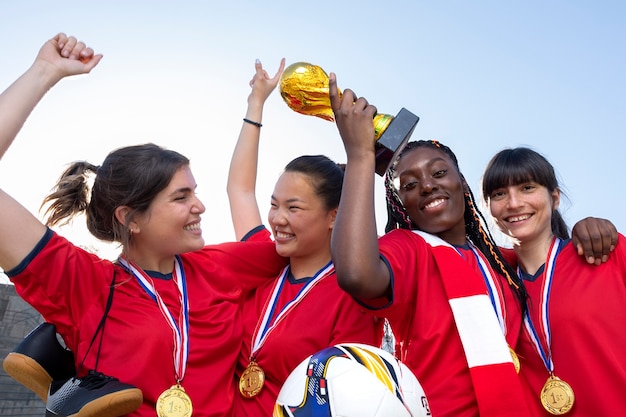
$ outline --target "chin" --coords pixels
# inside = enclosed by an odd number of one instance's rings
[[[200,239],[196,241],[191,245],[190,244],[188,251],[186,252],[192,252],[197,251],[203,248],[205,245],[204,239],[200,238]]]
[[[288,258],[293,254],[293,251],[287,248],[282,245],[276,245],[276,251],[278,255],[283,257]]]

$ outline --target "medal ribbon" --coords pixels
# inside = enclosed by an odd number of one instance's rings
[[[544,269],[545,279],[542,285],[542,292],[540,302],[541,314],[539,323],[546,336],[546,348],[545,351],[540,341],[540,338],[529,312],[527,309],[524,319],[524,323],[532,342],[540,356],[547,370],[552,374],[554,367],[551,352],[551,338],[548,308],[552,281],[556,263],[556,259],[560,251],[560,247],[561,239],[555,237],[548,252],[548,256]],[[518,266],[518,271],[521,277],[521,271]]]
[[[271,294],[267,301],[263,312],[252,337],[251,358],[259,350],[271,332],[286,316],[289,312],[295,308],[312,288],[323,279],[333,273],[335,269],[331,261],[321,269],[301,288],[296,297],[284,306],[278,314],[272,324],[270,322],[271,318],[273,317],[277,307],[279,297],[289,272],[289,266],[285,267],[276,281]]]
[[[474,245],[470,242],[469,243],[470,247],[476,258],[480,270],[487,287],[488,293],[499,323],[503,333],[505,336],[507,334],[506,321],[505,319],[506,315],[506,310],[504,306],[504,296],[501,287],[496,282],[494,273],[483,253],[476,249]],[[461,255],[461,254],[457,248],[454,249]]]
[[[183,379],[185,374],[189,347],[189,341],[188,337],[189,329],[189,313],[188,296],[185,276],[180,258],[176,255],[173,275],[173,281],[177,286],[179,294],[179,300],[181,304],[181,317],[177,321],[156,290],[152,278],[147,275],[142,269],[123,257],[119,257],[118,260],[124,267],[132,273],[146,293],[156,302],[159,309],[173,333],[174,349],[174,355],[173,355],[177,384]]]

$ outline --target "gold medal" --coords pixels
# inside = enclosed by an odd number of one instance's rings
[[[191,399],[182,387],[178,384],[172,386],[161,394],[157,400],[156,405],[156,409],[158,417],[191,417],[193,410]]]
[[[263,371],[256,362],[252,361],[247,367],[242,374],[239,383],[239,389],[241,394],[246,398],[251,398],[257,395],[261,390],[264,384],[265,376]]]
[[[573,390],[570,385],[553,375],[550,375],[543,388],[540,396],[543,407],[550,413],[554,415],[562,415],[568,412],[572,407],[575,399]]]
[[[514,350],[513,350],[510,346],[509,349],[516,372],[519,374],[521,367],[520,361],[518,356]]]

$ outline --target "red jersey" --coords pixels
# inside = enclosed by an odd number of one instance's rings
[[[367,300],[375,314],[388,318],[394,333],[401,346],[400,358],[414,373],[422,385],[434,416],[478,416],[478,406],[467,361],[438,265],[433,255],[432,248],[422,237],[409,230],[397,229],[379,238],[379,247],[382,258],[388,265],[391,276],[392,300],[383,306],[383,300]],[[504,278],[497,275],[499,285],[503,292],[506,309],[505,321],[508,327],[507,336],[510,345],[514,345],[522,322],[520,307]],[[480,275],[473,251],[461,251],[462,255],[449,261],[469,263]]]
[[[75,354],[78,367],[89,349],[81,374],[94,367],[99,353],[98,370],[140,388],[145,402],[131,416],[156,416],[155,403],[160,394],[175,383],[173,348],[173,333],[155,302],[143,289],[135,278],[118,265],[102,259],[75,246],[49,230],[36,248],[19,266],[8,272],[20,296],[40,312],[46,320],[56,325],[58,331]],[[204,247],[199,251],[180,255],[188,289],[189,311],[189,348],[186,373],[181,384],[191,398],[195,416],[233,416],[236,387],[233,377],[238,355],[241,349],[242,331],[239,305],[247,292],[275,276],[286,264],[285,259],[278,256],[273,244],[266,242],[244,243],[239,242]],[[178,317],[181,307],[179,292],[171,276],[147,271],[157,291],[174,317]],[[109,293],[109,286],[115,273],[116,281],[112,304],[106,321],[101,349],[98,338],[90,350],[89,344],[102,317]]]
[[[551,337],[551,350],[555,375],[569,384],[574,392],[575,401],[567,416],[626,416],[626,399],[623,392],[626,387],[626,277],[626,240],[619,234],[619,243],[607,262],[599,266],[589,265],[570,242],[564,245],[557,258],[548,300],[548,314]],[[524,331],[517,348],[521,361],[521,372],[528,401],[538,416],[551,416],[541,405],[540,393],[549,375],[545,365],[531,341],[528,331]],[[530,299],[529,305],[532,321],[545,348],[546,336],[538,323],[541,312],[542,286],[545,280],[545,273],[541,268],[535,277],[523,276]]]
[[[339,343],[357,342],[380,347],[382,339],[382,321],[369,314],[338,286],[333,267],[330,274],[320,279],[300,301],[272,329],[256,354],[254,359],[264,372],[266,380],[260,393],[252,398],[245,398],[238,393],[236,401],[236,416],[271,416],[274,405],[281,387],[291,372],[298,364],[309,356],[329,346]],[[249,363],[253,344],[252,339],[278,278],[266,283],[249,295],[242,305],[242,311],[244,332],[243,347],[239,356],[237,371],[238,378]],[[304,278],[296,280],[291,276],[286,276],[276,304],[277,311],[294,299],[303,287],[308,284],[312,278]],[[271,241],[268,230],[263,233],[256,233],[254,240],[262,238]]]

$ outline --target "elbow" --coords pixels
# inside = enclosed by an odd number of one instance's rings
[[[342,290],[349,294],[353,296],[357,296],[363,292],[364,284],[362,277],[357,274],[350,273],[340,272],[340,270],[336,270],[337,283]]]
[[[227,195],[229,198],[233,198],[235,196],[237,189],[237,187],[229,182],[228,182],[226,186],[226,191]]]
[[[373,299],[384,295],[389,281],[385,280],[384,277],[370,269],[366,269],[358,268],[354,270],[347,270],[340,268],[336,268],[337,283],[341,289],[353,297],[360,299]]]

